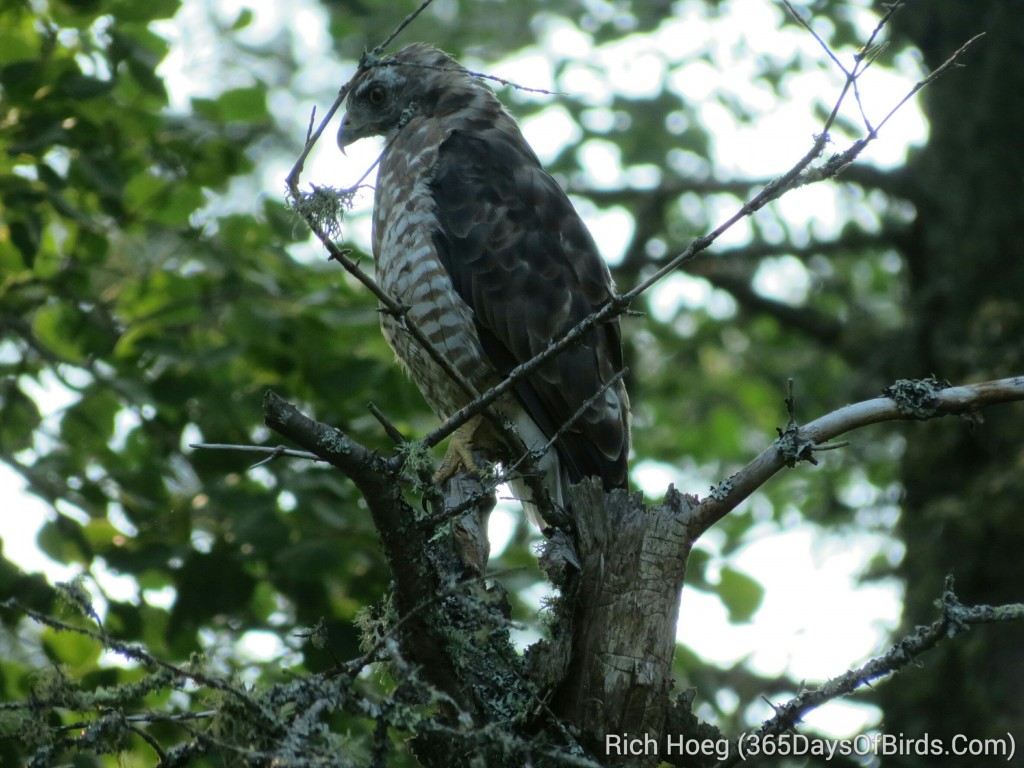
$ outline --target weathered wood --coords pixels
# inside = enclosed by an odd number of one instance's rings
[[[605,755],[605,735],[613,734],[649,737],[660,741],[670,703],[671,673],[680,595],[691,545],[690,522],[696,500],[670,489],[663,503],[651,509],[644,505],[641,495],[618,490],[606,495],[598,484],[587,482],[572,488],[571,495],[576,522],[575,546],[581,570],[569,576],[564,595],[569,615],[571,652],[567,671],[553,698],[553,711],[581,729],[583,744],[596,755]]]
[[[479,576],[485,574],[490,548],[487,530],[489,516],[496,503],[495,493],[481,478],[473,474],[459,472],[447,481],[444,488],[443,515],[450,515],[451,511],[470,505],[468,510],[454,519],[452,523],[453,545],[466,570],[466,575]],[[479,466],[487,466],[487,456],[477,450],[473,456]]]

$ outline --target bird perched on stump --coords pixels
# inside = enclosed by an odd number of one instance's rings
[[[565,193],[541,165],[517,125],[490,88],[441,51],[427,44],[413,44],[390,56],[371,60],[352,82],[338,139],[341,149],[362,138],[379,134],[386,139],[376,184],[373,220],[373,250],[379,287],[408,310],[407,317],[478,392],[484,392],[614,297],[614,285],[593,239]],[[580,341],[540,367],[494,405],[499,414],[513,423],[527,448],[539,452],[571,420],[537,464],[552,502],[564,507],[566,486],[591,475],[600,478],[606,490],[626,486],[630,430],[629,400],[621,379],[609,384],[622,369],[621,336],[617,319],[592,328]],[[383,335],[435,413],[444,420],[472,399],[390,313],[381,313]],[[475,471],[473,450],[506,464],[518,458],[489,421],[479,415],[454,432],[436,480],[441,481],[461,470]],[[544,527],[525,481],[520,476],[510,482],[532,520]]]

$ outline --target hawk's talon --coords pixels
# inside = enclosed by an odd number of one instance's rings
[[[460,471],[465,471],[472,474],[481,475],[481,471],[473,459],[475,433],[482,424],[482,417],[477,415],[455,430],[451,437],[445,456],[440,467],[433,475],[433,481],[438,484],[442,484]]]

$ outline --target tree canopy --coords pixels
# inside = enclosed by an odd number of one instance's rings
[[[0,763],[41,765],[192,764],[261,764],[262,746],[239,737],[237,690],[283,690],[384,646],[392,579],[367,502],[351,481],[328,464],[289,458],[190,448],[195,442],[272,446],[282,442],[264,423],[263,400],[268,389],[384,457],[396,446],[366,404],[371,401],[405,437],[419,438],[438,425],[379,334],[377,300],[327,255],[286,201],[284,176],[303,148],[312,104],[324,111],[365,50],[385,39],[418,2],[300,2],[292,9],[189,2],[50,1],[4,3],[0,13],[0,457],[50,509],[37,541],[46,556],[79,569],[82,578],[61,586],[19,568],[8,548],[0,561]],[[1022,375],[1021,134],[1021,0],[944,1],[902,8],[882,33],[888,45],[866,51],[878,71],[904,71],[919,59],[912,86],[980,31],[987,33],[956,68],[921,91],[929,138],[896,167],[860,163],[750,217],[724,240],[639,297],[623,324],[634,418],[634,477],[648,472],[702,498],[765,448],[786,425],[790,379],[799,422],[878,395],[896,380],[934,376],[960,384]],[[808,132],[784,158],[765,130],[765,112],[794,102],[805,77],[836,70],[828,55],[780,4],[688,0],[678,3],[524,2],[505,4],[437,0],[394,43],[429,40],[481,72],[509,57],[543,57],[553,77],[545,95],[494,84],[519,119],[570,135],[545,161],[585,215],[622,248],[608,255],[620,291],[636,286],[787,170],[814,142]],[[932,620],[948,572],[965,603],[1020,603],[1023,412],[1019,402],[968,420],[870,426],[845,447],[773,479],[694,546],[685,584],[720,599],[732,622],[748,622],[764,599],[763,585],[730,564],[730,555],[765,529],[809,522],[840,533],[881,532],[896,542],[865,567],[864,579],[901,578],[905,588],[905,631]],[[888,730],[986,738],[1022,732],[1020,632],[1000,625],[957,638],[866,698],[882,706]],[[446,703],[403,698],[402,671],[377,661],[352,679],[352,690],[390,712],[410,712],[408,730],[336,699],[323,712],[322,764],[414,764],[404,745],[417,712]],[[688,649],[685,614],[672,667],[679,688],[696,687],[695,713],[731,735],[759,724],[761,696],[782,700],[800,692],[802,680],[765,679],[745,665],[719,669]],[[522,521],[488,568],[504,586],[510,613],[532,639],[545,631],[534,533]],[[812,27],[850,67],[884,9],[849,0],[810,3]],[[742,130],[770,161],[751,171],[722,156],[715,129]],[[344,212],[333,238],[360,264],[370,264],[359,218]],[[865,134],[853,97],[829,135],[836,152]],[[844,84],[838,75],[835,91],[796,105],[822,124]],[[802,40],[786,51],[767,51],[756,43],[759,25]],[[0,531],[18,519],[20,500],[4,500]],[[816,210],[830,202],[828,218],[800,215],[800,203]],[[46,403],[56,390],[68,403],[53,413]],[[637,85],[635,72],[654,71],[657,82]],[[730,90],[730,77],[748,79],[753,89]],[[171,681],[185,667],[195,674],[188,685]],[[668,491],[643,485],[654,504]]]

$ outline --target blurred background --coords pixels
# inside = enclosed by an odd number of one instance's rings
[[[89,592],[108,632],[176,663],[202,651],[209,664],[257,684],[329,668],[334,660],[296,633],[325,619],[333,652],[343,659],[358,654],[357,611],[378,602],[390,581],[365,506],[345,476],[297,459],[251,469],[252,455],[192,450],[194,441],[277,445],[261,420],[260,400],[268,387],[381,452],[393,448],[366,406],[372,400],[410,438],[437,424],[379,334],[375,301],[325,255],[283,203],[284,178],[301,148],[313,107],[322,115],[359,60],[419,4],[402,1],[78,0],[6,0],[0,10],[0,599],[64,616],[53,583],[73,581]],[[701,496],[765,448],[785,421],[786,381],[792,377],[801,422],[873,395],[895,379],[936,375],[958,384],[1024,373],[1024,195],[1024,0],[908,2],[881,35],[875,61],[846,99],[826,154],[844,149],[882,119],[923,76],[979,31],[987,34],[955,69],[906,104],[840,180],[799,189],[731,229],[713,248],[647,293],[623,323],[634,423],[633,484],[656,502],[670,485]],[[723,220],[806,152],[843,88],[844,75],[781,4],[764,0],[641,2],[626,0],[436,0],[393,44],[431,41],[465,65],[551,94],[494,86],[592,230],[620,288],[627,289]],[[875,656],[903,632],[934,619],[945,574],[954,573],[964,603],[1020,602],[1023,589],[1024,407],[989,410],[982,419],[879,426],[853,433],[851,446],[779,476],[706,535],[691,557],[678,634],[677,683],[696,687],[698,714],[733,734],[772,715],[770,705]],[[807,731],[835,737],[878,732],[935,737],[1024,735],[1024,631],[994,625],[945,643],[916,668],[807,717]],[[142,670],[83,638],[44,629],[9,608],[0,610],[0,700],[21,701],[52,664],[88,688],[138,680]],[[545,587],[532,546],[539,536],[508,501],[491,518],[492,568],[505,570],[523,647],[539,637]],[[885,8],[865,0],[818,0],[799,7],[848,69]],[[381,151],[371,139],[339,155],[334,126],[308,161],[304,183],[340,187],[356,183]],[[368,257],[371,188],[358,194],[338,238]],[[202,707],[186,690],[139,702],[165,711]],[[141,740],[121,754],[122,764],[150,764],[153,754]],[[370,725],[336,716],[357,746]],[[4,740],[0,762],[21,760],[18,743]],[[932,765],[925,757],[901,756],[886,765]]]

